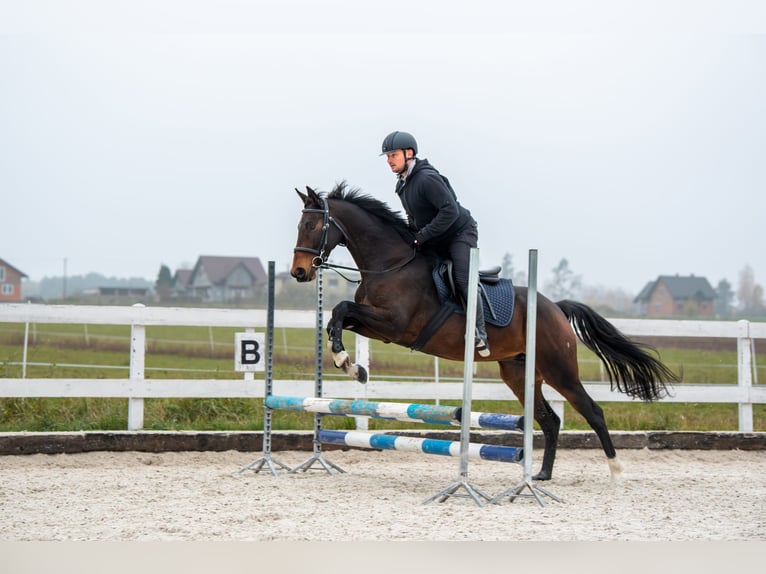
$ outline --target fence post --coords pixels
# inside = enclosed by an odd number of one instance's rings
[[[355,362],[366,370],[369,378],[370,371],[369,362],[369,339],[357,333],[355,336]],[[369,418],[361,416],[354,417],[356,430],[368,430],[368,426]],[[362,389],[362,398],[367,398],[367,385],[361,385]]]
[[[565,401],[561,400],[550,400],[549,403],[551,407],[554,412],[560,419],[560,429],[563,430],[565,423],[564,419],[565,407]]]
[[[145,369],[145,342],[146,338],[144,325],[131,324],[131,333],[130,366],[129,377],[132,383],[143,381]],[[143,427],[144,413],[144,401],[143,397],[131,397],[128,398],[128,430],[141,430]],[[139,303],[134,305],[134,307],[144,307],[144,305]]]
[[[740,391],[741,398],[738,402],[738,420],[739,432],[748,433],[753,432],[753,411],[751,399],[752,377],[753,370],[752,351],[753,346],[749,330],[750,323],[746,320],[740,320],[738,323],[738,336],[737,340],[738,358],[738,384]]]
[[[23,346],[22,365],[22,379],[26,378],[27,365],[28,349],[29,327],[29,321],[25,321],[25,325],[24,342]],[[30,304],[30,302],[27,303]]]

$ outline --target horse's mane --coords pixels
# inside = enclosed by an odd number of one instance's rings
[[[401,237],[408,243],[412,242],[414,235],[406,220],[399,211],[394,211],[384,202],[362,192],[359,188],[349,186],[344,180],[336,185],[332,191],[327,195],[328,199],[337,199],[351,203],[382,220],[387,225],[394,228]]]

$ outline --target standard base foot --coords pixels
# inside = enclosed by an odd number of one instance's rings
[[[274,477],[278,476],[277,471],[277,467],[284,470],[291,472],[291,468],[279,461],[273,459],[267,455],[252,462],[239,470],[238,474],[248,470],[252,470],[256,473],[260,472],[266,466],[271,472]]]
[[[423,504],[427,504],[437,499],[443,503],[448,497],[454,497],[471,498],[475,503],[481,507],[485,506],[484,501],[492,501],[491,497],[481,491],[467,482],[465,479],[461,479],[440,492],[424,501]],[[461,489],[465,490],[467,493],[457,493]]]
[[[299,471],[305,472],[311,469],[311,468],[315,463],[320,465],[327,473],[331,475],[335,472],[339,473],[343,473],[347,472],[337,465],[327,460],[320,454],[314,454],[314,455],[301,464],[288,472],[293,475]]]
[[[564,502],[563,499],[559,498],[551,493],[529,481],[525,481],[499,494],[491,500],[491,503],[498,504],[504,498],[509,497],[512,503],[517,498],[534,498],[542,508],[547,505],[542,496],[548,497],[557,502]],[[522,493],[528,488],[529,493]]]

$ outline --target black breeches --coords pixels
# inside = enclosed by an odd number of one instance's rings
[[[469,226],[455,236],[449,247],[448,252],[453,264],[453,274],[457,289],[463,299],[463,303],[467,305],[467,294],[469,278],[470,254],[470,249],[478,246],[478,232],[476,226]],[[481,335],[483,335],[484,317],[480,299],[477,303],[477,312],[476,323],[477,327],[481,327]]]

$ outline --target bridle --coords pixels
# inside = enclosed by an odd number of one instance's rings
[[[296,246],[293,252],[305,252],[315,255],[311,262],[312,267],[317,268],[328,265],[326,261],[327,256],[326,252],[328,241],[328,234],[331,223],[341,232],[342,238],[338,245],[346,246],[346,235],[343,229],[338,223],[330,214],[327,200],[324,196],[320,196],[323,208],[304,208],[301,213],[322,213],[324,218],[319,248],[304,247]]]
[[[328,202],[325,196],[320,196],[322,203],[322,208],[304,208],[301,213],[321,213],[323,216],[322,234],[318,248],[296,246],[293,252],[305,252],[314,255],[311,264],[314,269],[322,268],[335,270],[348,281],[352,282],[361,283],[361,280],[355,281],[347,278],[337,271],[339,269],[367,273],[382,274],[401,269],[414,260],[417,254],[417,250],[413,248],[413,255],[403,262],[383,270],[376,270],[362,269],[334,264],[328,263],[326,258],[330,255],[327,251],[329,229],[331,224],[333,225],[340,231],[342,238],[337,245],[346,246],[347,242],[347,234],[341,225],[330,215]]]

